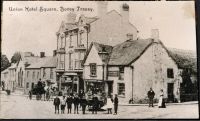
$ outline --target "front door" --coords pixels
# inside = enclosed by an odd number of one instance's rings
[[[174,89],[174,83],[168,83],[168,100],[169,102],[173,102],[174,100],[174,93],[173,95]]]
[[[113,82],[109,81],[107,82],[108,84],[108,95],[112,95],[110,94],[113,93]]]

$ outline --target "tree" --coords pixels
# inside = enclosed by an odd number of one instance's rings
[[[15,52],[11,59],[11,63],[16,63],[20,61],[21,56],[20,52]]]
[[[1,71],[5,70],[7,68],[11,65],[6,55],[2,55],[1,53]]]

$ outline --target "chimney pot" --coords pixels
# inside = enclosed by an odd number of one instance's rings
[[[131,41],[132,39],[133,41],[133,34],[129,33],[127,35],[127,40]]]
[[[45,57],[45,52],[40,52],[40,56],[41,58]]]
[[[53,56],[56,56],[57,52],[57,50],[53,50]]]

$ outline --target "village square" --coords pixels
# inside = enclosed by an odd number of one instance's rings
[[[96,1],[97,11],[97,15],[93,17],[69,11],[64,20],[60,21],[60,27],[55,30],[56,44],[56,48],[52,48],[52,56],[48,55],[43,51],[38,54],[27,51],[22,51],[15,53],[18,59],[14,61],[6,68],[1,71],[0,110],[0,118],[7,119],[62,119],[123,119],[132,118],[136,119],[191,118],[199,118],[198,105],[197,64],[196,51],[167,47],[160,38],[160,33],[158,28],[151,28],[150,35],[148,38],[142,38],[138,36],[140,32],[133,23],[129,22],[131,5],[124,3],[120,4],[119,11],[114,10],[108,11],[108,1]],[[86,11],[94,11],[93,8],[86,8],[78,6],[79,10]]]

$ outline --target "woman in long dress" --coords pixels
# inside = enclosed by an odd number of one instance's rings
[[[164,100],[163,96],[164,97],[163,89],[161,89],[160,94],[159,102],[158,103],[158,107],[161,108],[166,108]]]
[[[108,110],[108,114],[112,114],[113,102],[110,96],[108,96],[106,100],[107,100],[107,101],[106,105],[101,108],[103,109],[107,109]]]

